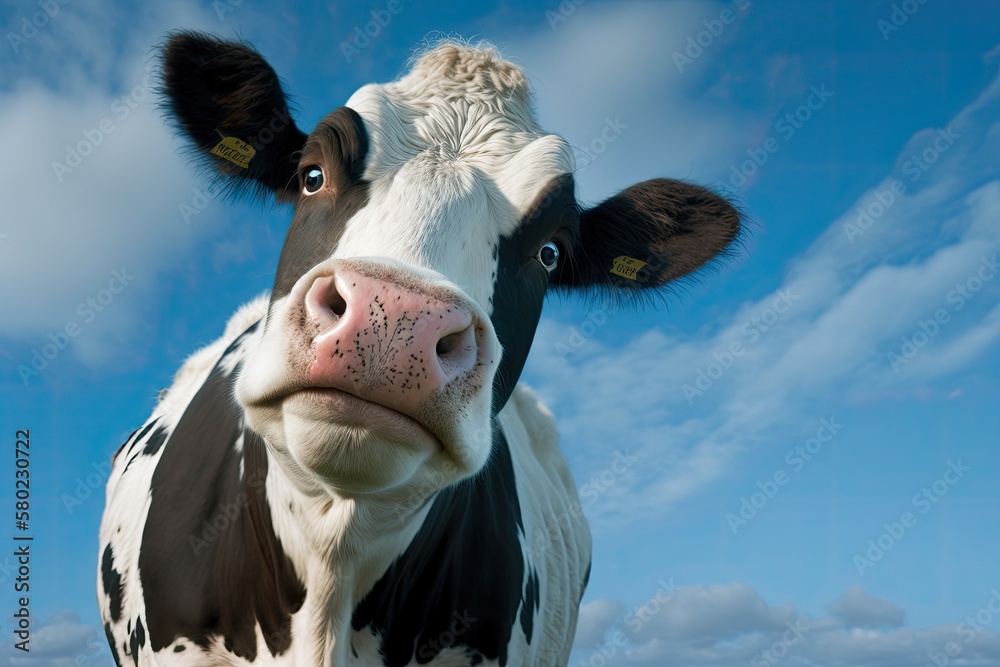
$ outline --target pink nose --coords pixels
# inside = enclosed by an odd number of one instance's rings
[[[374,279],[348,269],[341,269],[335,275],[318,277],[305,293],[306,314],[320,333],[313,340],[315,359],[309,368],[309,378],[317,386],[339,389],[415,417],[423,400],[455,379],[464,376],[477,365],[478,347],[474,321],[469,311],[455,303],[444,301],[392,282]]]

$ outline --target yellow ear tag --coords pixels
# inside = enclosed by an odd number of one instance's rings
[[[235,137],[229,136],[222,136],[220,141],[211,151],[211,153],[231,162],[244,169],[248,168],[250,160],[255,156],[256,149],[252,146]]]
[[[637,272],[644,267],[647,263],[636,259],[623,255],[614,258],[612,267],[610,273],[635,281]]]

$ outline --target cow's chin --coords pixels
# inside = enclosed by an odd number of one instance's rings
[[[345,495],[412,495],[414,489],[436,490],[476,472],[485,460],[485,456],[452,442],[453,433],[436,434],[416,420],[386,407],[335,389],[304,389],[284,397],[280,408],[258,425],[249,413],[250,426],[263,434],[282,459],[323,486]]]

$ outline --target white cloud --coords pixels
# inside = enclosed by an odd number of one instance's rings
[[[599,599],[585,603],[580,607],[574,645],[582,647],[590,647],[602,643],[606,632],[613,627],[623,608],[621,603],[617,601]]]
[[[637,331],[631,339],[613,346],[602,344],[604,333],[622,325],[621,314],[599,312],[597,334],[580,344],[569,327],[583,328],[584,321],[559,323],[543,318],[527,371],[559,419],[576,474],[582,480],[606,464],[609,442],[628,444],[643,462],[587,509],[597,531],[668,513],[673,505],[731,471],[765,430],[781,426],[784,433],[806,433],[809,425],[850,400],[863,399],[891,388],[920,391],[923,383],[966,368],[987,353],[1000,335],[1000,313],[995,306],[1000,290],[1000,279],[985,269],[1000,250],[1000,163],[1000,78],[947,125],[958,138],[937,156],[933,165],[913,181],[905,164],[942,134],[921,129],[903,150],[895,170],[824,230],[807,250],[790,262],[784,280],[773,290],[708,324],[708,336],[668,335],[659,330]],[[857,224],[857,215],[900,179],[907,181],[874,223],[850,240],[844,226]],[[902,363],[892,363],[906,339],[920,339],[919,326],[944,309],[948,322]]]
[[[190,204],[200,183],[178,153],[180,145],[156,109],[152,89],[156,81],[150,74],[154,49],[169,29],[203,26],[208,20],[192,4],[182,3],[120,17],[121,5],[103,13],[72,3],[62,7],[49,26],[23,46],[8,71],[14,74],[10,88],[0,93],[0,142],[7,157],[0,166],[0,182],[6,211],[0,232],[7,235],[0,247],[0,284],[17,286],[0,293],[0,307],[4,312],[0,335],[40,348],[72,322],[81,329],[73,340],[72,353],[93,366],[133,340],[142,314],[156,298],[158,273],[169,268],[222,223],[224,207],[187,225],[180,212],[180,204]],[[107,283],[121,270],[136,277],[108,304]],[[105,300],[100,309],[86,305],[90,298]]]
[[[626,615],[617,627],[602,627],[601,634],[579,635],[571,665],[582,667],[586,665],[620,667],[643,665],[685,665],[691,667],[757,667],[780,664],[792,667],[915,667],[945,658],[948,664],[975,666],[995,665],[1000,658],[1000,637],[992,630],[993,612],[983,608],[991,616],[977,628],[960,623],[919,628],[903,627],[903,613],[891,601],[876,599],[860,587],[851,587],[829,606],[830,616],[800,615],[791,604],[771,606],[750,587],[740,582],[722,585],[681,587],[669,601]],[[601,600],[600,610],[623,608],[618,601]]]
[[[710,640],[728,640],[751,632],[771,632],[785,628],[786,623],[794,620],[796,615],[791,604],[772,608],[749,586],[739,583],[721,585],[699,586],[687,586],[679,589],[671,600],[663,605],[662,612],[655,615],[636,632],[632,634],[633,639],[640,643],[666,637],[691,642]]]
[[[23,638],[8,636],[0,649],[0,659],[8,665],[30,667],[71,667],[75,665],[87,665],[91,667],[110,667],[113,663],[103,629],[82,623],[74,612],[62,611],[41,622],[34,622],[28,644],[29,652],[15,648],[15,643]]]
[[[767,122],[735,110],[732,104],[721,104],[702,90],[692,95],[693,83],[705,84],[699,77],[700,66],[678,68],[672,54],[685,50],[688,38],[706,29],[701,21],[718,18],[719,7],[705,3],[582,3],[552,30],[543,25],[532,38],[515,42],[504,52],[527,70],[535,93],[540,121],[546,129],[561,134],[577,149],[579,196],[592,202],[641,180],[662,176],[708,180],[717,176],[737,156],[734,147],[749,145]],[[702,65],[725,48],[725,44],[740,34],[740,19],[726,26],[721,36],[708,47],[697,64]],[[610,118],[628,126],[612,142],[602,145],[601,134]],[[722,78],[714,84],[722,89],[728,84]]]
[[[997,305],[978,322],[942,346],[932,346],[920,351],[919,356],[915,356],[911,367],[906,370],[921,378],[931,378],[951,373],[959,369],[967,367],[987,351],[1000,337],[1000,305]],[[924,321],[930,321],[929,317]]]
[[[847,627],[876,628],[885,626],[893,627],[902,625],[904,620],[904,612],[889,600],[875,598],[857,584],[846,589],[839,599],[829,604],[827,608],[833,616],[839,620]]]

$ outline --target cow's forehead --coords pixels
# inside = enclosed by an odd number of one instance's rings
[[[363,120],[368,146],[363,178],[369,185],[367,203],[348,223],[335,255],[345,257],[382,254],[435,270],[460,285],[474,299],[486,308],[492,293],[497,245],[529,218],[549,183],[576,168],[572,150],[564,138],[543,132],[533,117],[529,87],[520,69],[498,57],[495,51],[448,44],[437,47],[418,60],[411,72],[396,82],[363,86],[346,102]]]
[[[553,177],[575,171],[575,160],[570,146],[559,136],[544,133],[534,118],[530,90],[522,69],[502,59],[495,49],[444,42],[418,58],[409,73],[393,83],[364,85],[346,103],[363,118],[370,143],[364,179],[370,182],[393,176],[408,163],[421,162],[420,168],[435,170],[447,195],[449,175],[458,181],[474,178],[492,181],[520,214],[524,214],[540,189]]]

